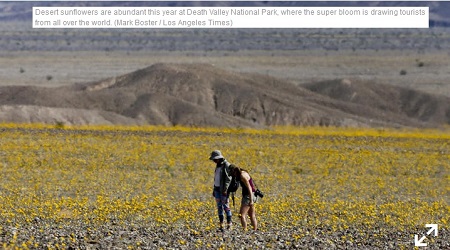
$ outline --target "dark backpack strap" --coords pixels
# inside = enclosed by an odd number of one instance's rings
[[[230,193],[232,194],[232,197],[233,207],[235,207],[235,192]]]

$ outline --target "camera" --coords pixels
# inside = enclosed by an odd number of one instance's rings
[[[263,192],[258,189],[255,191],[255,195],[260,197],[263,198],[264,196]]]

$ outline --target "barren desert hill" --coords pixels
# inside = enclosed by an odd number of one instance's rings
[[[381,111],[399,114],[422,121],[439,124],[450,124],[450,105],[449,98],[445,96],[433,95],[407,88],[401,87],[395,87],[392,85],[345,79],[340,80],[327,81],[302,85],[304,87],[316,93],[330,97],[333,99],[356,104],[365,107],[372,107]]]
[[[376,83],[350,82],[351,87],[357,90],[357,97],[349,98],[345,88],[350,80],[314,83],[303,86],[298,86],[286,81],[265,75],[232,72],[215,67],[209,64],[154,64],[154,65],[123,75],[94,82],[51,88],[31,86],[8,86],[0,87],[0,122],[40,122],[49,123],[62,122],[68,124],[132,124],[179,125],[195,126],[262,127],[280,125],[308,126],[312,125],[331,126],[344,126],[433,127],[450,123],[450,98],[425,94],[413,90],[391,87],[391,92],[376,92],[387,87]],[[393,104],[385,104],[390,100],[397,102],[388,95],[400,98],[398,107]],[[341,83],[343,90],[335,87],[336,83]]]

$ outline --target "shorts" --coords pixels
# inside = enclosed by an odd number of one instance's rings
[[[250,195],[247,195],[243,197],[241,201],[241,205],[251,206],[250,205]],[[253,198],[254,196],[253,203],[256,203],[258,201],[258,197],[253,193]]]

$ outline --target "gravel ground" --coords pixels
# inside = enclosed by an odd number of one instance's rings
[[[104,224],[92,230],[90,225],[75,222],[69,223],[64,226],[55,224],[51,225],[44,223],[37,217],[34,222],[25,228],[5,227],[0,232],[0,242],[10,242],[16,233],[16,242],[25,242],[32,237],[37,244],[36,248],[51,246],[58,246],[70,249],[123,249],[127,248],[156,249],[162,248],[167,249],[217,249],[221,248],[234,249],[399,249],[403,247],[409,249],[414,246],[414,235],[417,234],[419,238],[426,235],[427,228],[416,228],[411,231],[398,231],[392,228],[380,228],[366,231],[360,228],[349,228],[342,230],[334,231],[326,226],[318,226],[314,228],[299,227],[293,228],[276,227],[272,228],[263,228],[258,231],[242,231],[239,225],[235,224],[233,229],[222,232],[216,229],[201,230],[179,225],[175,227],[150,225],[117,225],[113,223]],[[423,242],[428,244],[428,249],[448,249],[450,245],[450,232],[445,229],[440,229],[437,237],[429,236]]]

